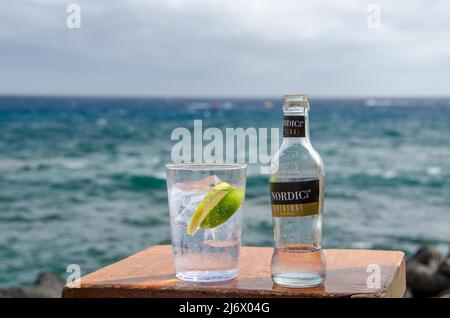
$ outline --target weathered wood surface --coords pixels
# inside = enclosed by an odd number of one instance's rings
[[[151,247],[120,261],[81,278],[81,288],[70,288],[66,286],[63,291],[63,297],[220,297],[402,297],[405,291],[405,258],[403,252],[395,251],[365,250],[348,250],[332,249],[324,251],[327,263],[327,277],[324,284],[318,287],[299,289],[285,288],[274,285],[271,279],[269,267],[273,248],[243,247],[241,251],[241,264],[239,277],[228,282],[212,283],[191,283],[180,281],[175,277],[173,264],[171,247],[167,245],[160,245]],[[367,284],[367,280],[372,273],[367,267],[371,264],[379,265],[381,272],[379,288]]]

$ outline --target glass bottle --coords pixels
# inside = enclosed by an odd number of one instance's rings
[[[271,264],[272,280],[279,285],[289,287],[310,287],[322,284],[326,275],[326,265],[321,246],[323,201],[324,201],[324,165],[321,158],[310,142],[308,114],[309,110],[309,103],[306,95],[285,95],[283,101],[284,121],[282,146],[272,158],[271,166],[270,190],[274,231],[274,251]]]

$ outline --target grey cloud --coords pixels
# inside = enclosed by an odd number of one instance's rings
[[[286,92],[300,91],[318,95],[448,95],[450,58],[450,22],[447,17],[450,5],[444,1],[364,1],[348,0],[337,3],[333,1],[241,1],[173,0],[133,1],[119,0],[41,1],[12,1],[2,5],[0,13],[0,93],[151,95],[256,95],[261,96],[280,95]],[[74,2],[80,4],[82,11],[82,27],[78,30],[70,30],[65,27],[66,6]],[[382,29],[372,31],[366,27],[367,5],[373,2],[381,7]]]

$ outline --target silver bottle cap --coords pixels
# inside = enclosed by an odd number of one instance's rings
[[[302,94],[288,94],[283,96],[283,107],[284,111],[294,110],[296,108],[309,108],[309,103],[306,95]]]

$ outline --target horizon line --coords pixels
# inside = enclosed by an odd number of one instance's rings
[[[115,99],[202,99],[207,100],[214,99],[218,100],[239,99],[281,100],[285,94],[276,96],[264,95],[213,95],[181,95],[177,94],[169,95],[156,94],[152,95],[126,94],[121,95],[117,94],[59,94],[45,93],[41,94],[21,93],[0,93],[0,98],[70,98]],[[317,99],[450,99],[450,95],[417,95],[413,96],[397,95],[325,95],[305,94],[308,98]]]

